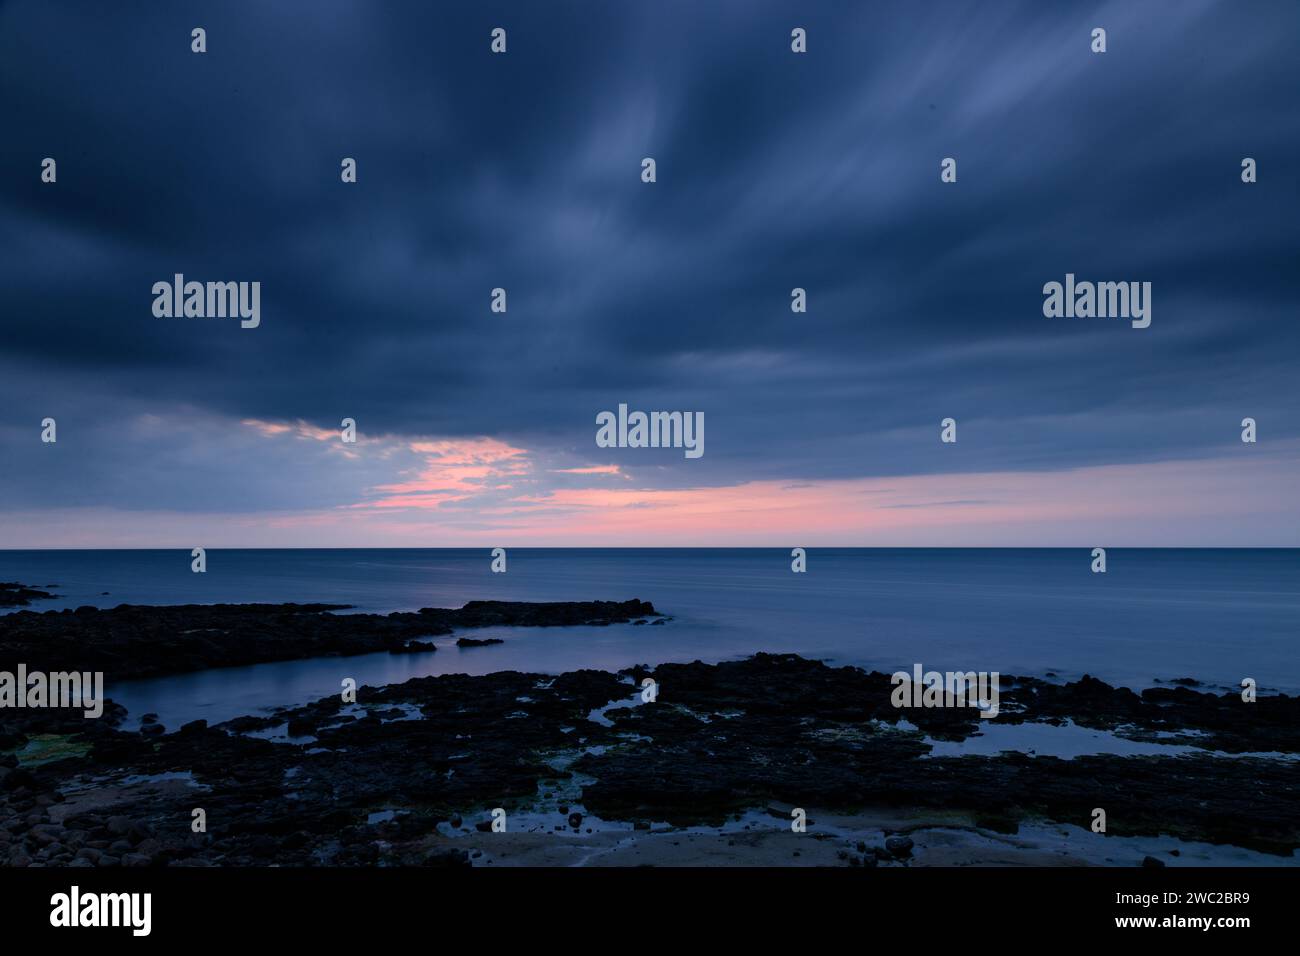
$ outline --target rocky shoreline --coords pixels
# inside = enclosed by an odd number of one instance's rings
[[[0,582],[0,608],[25,607],[35,600],[44,600],[56,597],[53,593],[42,589],[25,586],[17,582]]]
[[[99,721],[43,710],[0,742],[0,864],[96,866],[221,865],[443,865],[574,862],[592,857],[609,862],[809,862],[864,866],[951,863],[953,839],[1006,842],[977,852],[970,862],[1033,861],[1026,834],[1046,827],[1087,836],[1094,808],[1105,808],[1109,843],[1145,837],[1160,843],[1169,863],[1191,843],[1246,848],[1278,863],[1297,862],[1300,829],[1300,698],[1262,694],[1256,703],[1179,685],[1134,692],[1089,678],[1069,683],[1004,676],[999,725],[1074,726],[1182,748],[1176,756],[937,755],[938,741],[966,741],[984,728],[972,710],[894,708],[889,676],[786,655],[759,654],[746,660],[545,675],[513,672],[428,677],[358,691],[355,705],[336,697],[209,727],[201,720],[172,732],[148,719],[139,731],[123,731],[123,709],[110,705]],[[432,627],[647,619],[655,610],[642,602],[534,606],[476,602],[461,609],[404,615],[334,616],[319,606],[285,606],[272,613],[253,606],[154,609],[155,625],[133,629],[131,647],[167,647],[163,660],[185,670],[215,638],[165,638],[166,628],[234,630],[233,659],[256,653],[245,643],[283,618],[294,650],[357,648],[335,621],[368,635],[359,646],[399,650]],[[146,620],[148,608],[121,609],[39,616],[2,632],[30,655],[62,620],[106,657],[110,652],[98,626]],[[807,808],[807,833],[790,832],[793,807]],[[639,692],[646,677],[657,683],[657,700],[644,703]],[[495,807],[506,812],[507,832],[490,829]],[[829,820],[872,820],[854,832]],[[205,813],[206,833],[191,829],[196,808]],[[50,662],[73,650],[64,638]],[[87,668],[84,653],[65,665]]]
[[[257,663],[382,652],[425,652],[434,649],[420,639],[451,634],[457,630],[491,627],[554,627],[664,620],[649,602],[634,600],[619,602],[522,602],[472,601],[457,609],[425,608],[417,612],[336,614],[352,605],[310,604],[121,605],[107,610],[90,607],[41,612],[19,611],[0,616],[0,669],[24,662],[31,671],[102,671],[111,682]]]

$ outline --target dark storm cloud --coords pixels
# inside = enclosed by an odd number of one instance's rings
[[[190,490],[222,507],[281,507],[285,501],[238,492],[237,474],[277,471],[221,422],[302,420],[331,429],[346,415],[375,435],[491,436],[592,462],[618,460],[644,484],[675,485],[970,470],[1035,469],[1216,454],[1251,414],[1277,439],[1300,436],[1296,170],[1299,8],[1292,3],[1000,4],[573,3],[482,4],[320,3],[138,4],[0,4],[0,263],[4,421],[13,503],[68,500],[26,436],[43,415],[100,434],[86,499],[155,505],[158,474],[209,474],[212,488]],[[596,450],[594,414],[618,405],[705,411],[708,453],[697,462]],[[1043,318],[1041,286],[1069,271],[1083,279],[1152,281],[1153,325]],[[261,281],[263,325],[152,317],[150,286],[179,272],[193,279]],[[207,424],[163,450],[114,445],[114,428],[138,415],[181,410]],[[319,468],[303,507],[347,498]],[[509,29],[509,53],[493,57],[487,39],[495,25]],[[939,419],[959,419],[959,445],[938,445]],[[38,183],[42,157],[59,160],[57,186]],[[1242,156],[1260,161],[1260,183],[1239,182]],[[808,28],[810,53],[790,53],[789,30]],[[341,157],[358,159],[359,183],[339,183]],[[1091,27],[1108,29],[1109,52],[1089,53]],[[789,312],[793,286],[808,289],[809,314]],[[939,161],[958,159],[958,184],[939,183]],[[189,52],[191,27],[207,29],[209,53]],[[508,289],[509,313],[489,312],[489,291]],[[657,158],[658,183],[639,182],[641,157]],[[133,461],[155,479],[127,479]]]

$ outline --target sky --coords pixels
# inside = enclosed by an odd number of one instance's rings
[[[271,3],[103,3],[0,0],[0,547],[695,546],[1300,546],[1300,370],[1299,6],[1293,2],[785,2]],[[1151,327],[1119,319],[1045,317],[1043,286],[1073,273],[1081,280],[1151,282]],[[633,410],[703,412],[706,450],[599,447],[595,417],[623,403]],[[260,282],[260,321],[155,316],[152,287],[180,272],[189,280]],[[1242,158],[1256,159],[1258,182],[1242,183]],[[1244,417],[1256,419],[1258,442],[1240,441]],[[342,158],[356,159],[357,182],[341,182]],[[793,28],[807,30],[807,53],[791,51]],[[1106,29],[1107,52],[1091,52],[1093,28]],[[942,419],[955,419],[957,442],[940,441]],[[506,29],[506,53],[491,52],[493,28]],[[206,30],[207,52],[191,52],[193,28]],[[806,289],[807,312],[791,311],[793,288]],[[957,159],[957,182],[940,181],[946,157]],[[491,311],[492,289],[507,290],[507,311]],[[356,420],[357,442],[342,442],[342,419]],[[56,182],[42,182],[43,158],[56,159]],[[57,421],[57,442],[41,441],[45,418]],[[643,158],[656,160],[656,181],[642,182]]]

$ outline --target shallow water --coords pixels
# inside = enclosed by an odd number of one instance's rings
[[[1227,759],[1263,759],[1296,760],[1298,755],[1273,752],[1265,753],[1228,753],[1181,743],[1134,740],[1116,733],[1088,728],[1066,721],[1059,725],[1044,723],[998,724],[995,720],[981,721],[979,732],[960,741],[926,739],[931,746],[928,758],[973,755],[991,756],[1012,751],[1036,756],[1053,757],[1069,760],[1081,756],[1099,754],[1126,756],[1215,756]]]
[[[435,654],[363,656],[259,665],[122,684],[106,674],[111,694],[137,715],[155,711],[170,728],[197,716],[217,720],[337,693],[344,676],[372,686],[429,674],[522,670],[553,673],[587,667],[614,670],[640,663],[735,659],[759,651],[788,652],[890,672],[913,666],[1078,678],[1084,673],[1136,688],[1185,675],[1229,688],[1252,676],[1264,691],[1300,692],[1300,550],[1109,550],[1107,574],[1090,573],[1090,549],[811,549],[806,574],[791,573],[789,549],[509,549],[507,574],[491,574],[489,548],[469,550],[209,550],[206,574],[191,574],[189,551],[0,551],[0,579],[55,585],[61,599],[32,608],[90,605],[299,601],[355,604],[358,610],[379,612],[459,605],[474,599],[543,601],[642,598],[674,619],[664,626],[487,630],[474,637],[503,636],[504,644],[460,650],[446,637]]]

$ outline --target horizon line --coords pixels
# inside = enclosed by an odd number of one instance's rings
[[[998,550],[1090,550],[1094,548],[1104,548],[1109,551],[1139,550],[1272,551],[1300,551],[1300,546],[1253,545],[1105,545],[1093,543],[1081,545],[822,545],[691,545],[669,546],[662,545],[552,546],[498,544],[494,546],[336,546],[308,547],[202,546],[206,552],[229,551],[490,551],[495,547],[519,551],[561,551],[658,550],[662,551],[703,550],[736,551],[783,550],[795,547],[825,551],[880,551],[921,550],[938,551],[960,550],[975,551]],[[194,546],[174,546],[91,548],[55,547],[47,548],[0,548],[0,553],[101,552],[140,551],[192,551]]]

